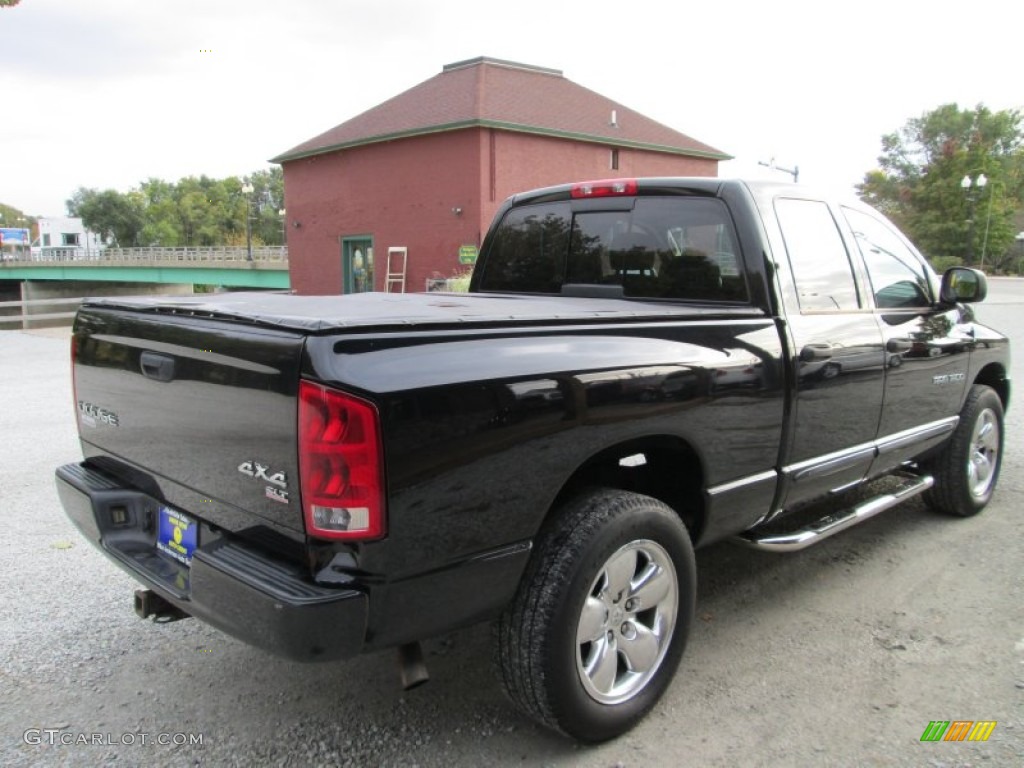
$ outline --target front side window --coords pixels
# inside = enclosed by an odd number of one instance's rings
[[[801,311],[821,311],[854,310],[859,308],[859,300],[851,264],[841,235],[826,202],[786,198],[775,200],[776,214],[781,228],[793,273]]]
[[[618,202],[629,210],[572,211],[570,203],[547,203],[510,210],[494,235],[480,284],[480,290],[546,293],[559,293],[564,285],[621,285],[624,297],[726,301],[747,301],[748,293],[735,231],[725,205],[718,199],[644,197]]]
[[[843,207],[843,213],[851,228],[864,260],[871,283],[876,305],[879,309],[928,307],[931,303],[931,292],[926,270],[915,254],[891,228],[881,221],[863,212]]]

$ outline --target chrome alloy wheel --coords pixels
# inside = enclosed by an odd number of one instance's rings
[[[589,696],[603,704],[616,704],[629,700],[640,692],[654,676],[662,662],[671,640],[676,620],[678,601],[678,585],[675,567],[666,550],[654,541],[644,539],[631,542],[618,549],[602,566],[592,584],[580,615],[576,633],[576,661],[579,677]]]
[[[1000,425],[996,415],[990,408],[985,408],[978,416],[972,432],[967,468],[969,489],[973,497],[980,498],[988,494],[994,481],[999,458],[1000,442]]]

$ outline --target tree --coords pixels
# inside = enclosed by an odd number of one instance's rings
[[[1021,113],[1015,110],[991,111],[983,105],[962,111],[956,104],[947,104],[908,121],[899,131],[883,136],[879,169],[868,172],[857,190],[862,198],[891,217],[910,235],[925,254],[940,267],[967,260],[970,254],[996,267],[1012,249],[1016,230],[1012,224],[1024,201],[1024,137]],[[983,188],[976,184],[981,174],[988,180]],[[966,176],[972,184],[965,189],[961,183]]]
[[[242,191],[243,181],[236,176],[217,180],[204,175],[185,177],[174,183],[151,177],[127,193],[80,188],[65,202],[69,215],[81,217],[86,227],[108,241],[124,247],[137,246],[197,246],[242,245],[246,242],[247,199]],[[255,172],[246,177],[253,189],[248,201],[252,239],[255,244],[283,244],[283,232],[280,211],[283,207],[283,174],[279,167]]]
[[[35,240],[38,236],[38,228],[36,218],[25,214],[22,210],[0,202],[0,228],[26,229],[29,230],[29,241]],[[27,247],[28,243],[23,246],[12,246],[16,248],[23,247]]]
[[[251,198],[251,222],[254,242],[277,245],[283,243],[283,224],[280,212],[284,206],[283,172],[279,166],[268,170],[257,171],[248,176],[248,181],[253,187]],[[244,212],[243,214],[243,233],[244,231]]]
[[[143,226],[143,211],[140,200],[130,193],[126,195],[111,189],[100,191],[80,187],[65,204],[71,216],[80,217],[86,229],[97,234],[102,240],[123,247],[130,247],[138,245],[139,234]]]
[[[0,226],[6,227],[23,228],[29,228],[35,225],[37,218],[26,215],[22,210],[8,204],[0,203]]]
[[[175,185],[152,177],[140,184],[138,194],[143,198],[144,223],[140,236],[140,245],[174,247],[183,244],[176,218]]]

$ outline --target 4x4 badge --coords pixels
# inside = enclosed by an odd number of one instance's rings
[[[270,467],[255,460],[248,460],[238,466],[238,471],[248,476],[277,486],[281,488],[287,488],[287,477],[285,471],[280,471],[270,474]]]

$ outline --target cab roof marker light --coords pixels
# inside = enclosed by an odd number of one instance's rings
[[[570,196],[575,199],[598,197],[623,196],[636,195],[638,187],[637,181],[633,179],[605,179],[578,183],[571,186]]]

